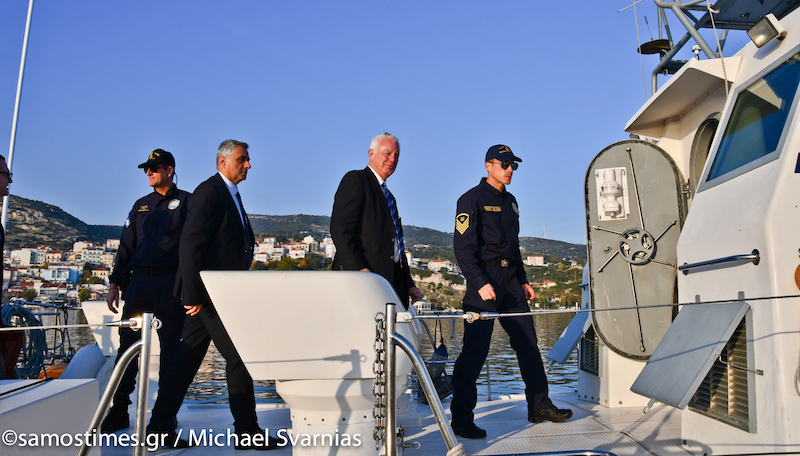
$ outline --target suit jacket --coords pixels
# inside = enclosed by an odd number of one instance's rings
[[[401,270],[395,267],[394,257],[395,227],[384,195],[373,172],[368,167],[362,170],[349,171],[343,178],[336,193],[331,220],[331,233],[336,249],[333,265],[333,270],[351,270],[356,271],[365,268],[382,276],[393,285],[403,304],[408,304],[408,289],[414,286],[405,255],[401,254]],[[402,234],[402,224],[398,217],[399,228]]]
[[[175,289],[176,297],[182,294],[185,305],[196,305],[211,306],[211,302],[199,275],[202,270],[249,270],[253,257],[254,235],[248,220],[248,229],[245,231],[234,200],[220,175],[216,174],[197,187],[189,203],[187,216],[180,239],[179,252],[179,263]]]

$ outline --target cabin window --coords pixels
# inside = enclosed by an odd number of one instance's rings
[[[688,405],[691,410],[705,415],[746,431],[751,430],[747,366],[753,363],[748,363],[748,354],[746,340],[746,319],[743,319],[704,379]]]
[[[796,93],[800,76],[800,54],[797,54],[762,78],[756,81],[738,95],[715,157],[708,174],[706,183],[737,170],[741,174],[765,163],[777,157],[778,146]]]
[[[599,339],[593,327],[590,327],[583,336],[580,341],[580,369],[595,375],[599,375]]]

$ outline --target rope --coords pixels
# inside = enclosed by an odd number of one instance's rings
[[[719,300],[661,304],[600,309],[575,309],[553,310],[546,310],[512,313],[498,313],[486,312],[478,314],[481,318],[498,318],[522,316],[537,315],[547,315],[571,313],[581,313],[644,309],[666,307],[717,304],[739,301],[739,298]],[[459,313],[451,314],[421,315],[416,315],[412,318],[421,319],[475,319],[470,313]],[[785,295],[781,296],[745,298],[743,300],[748,302],[765,300],[778,299],[800,298],[800,295]]]
[[[22,353],[27,360],[24,365],[16,367],[15,374],[17,378],[30,378],[37,375],[42,370],[47,347],[44,331],[35,331],[28,333],[27,345],[23,347]],[[2,328],[1,330],[20,330],[43,329],[41,321],[36,318],[29,310],[21,306],[15,305],[4,305],[0,310],[0,316],[5,324],[10,325],[14,316],[19,317],[22,327],[8,328]]]
[[[49,325],[45,326],[40,324],[39,326],[31,327],[12,327],[0,328],[0,332],[23,331],[47,330],[54,329],[86,328],[98,328],[104,326],[101,324],[94,325],[84,324],[60,325]],[[3,306],[4,309],[10,306]]]
[[[712,25],[716,41],[723,72],[724,81],[723,81],[725,89],[726,99],[729,95],[729,86],[724,59],[722,55],[722,48],[719,39],[715,23],[714,17],[714,13],[719,13],[719,11],[712,10],[710,2],[706,2],[707,10],[708,10]]]
[[[451,448],[446,454],[446,456],[457,456],[466,455],[466,454],[463,449],[463,445],[462,443],[458,443],[455,447]]]

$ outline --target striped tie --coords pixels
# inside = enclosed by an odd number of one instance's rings
[[[398,240],[397,244],[399,247],[399,252],[401,256],[405,250],[404,246],[402,234],[400,230],[400,225],[398,221],[398,214],[396,206],[396,202],[393,196],[384,183],[381,186],[384,195],[387,201],[391,217],[392,217],[395,228],[397,239]]]

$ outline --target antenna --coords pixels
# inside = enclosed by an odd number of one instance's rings
[[[633,6],[635,20],[635,24],[637,40],[637,44],[640,56],[640,63],[642,75],[643,89],[645,102],[647,99],[646,82],[645,78],[641,48],[642,47],[639,32],[638,18],[638,14],[636,4],[643,0],[635,0],[629,5],[617,11],[619,13]],[[649,28],[649,22],[648,24],[648,30]]]

